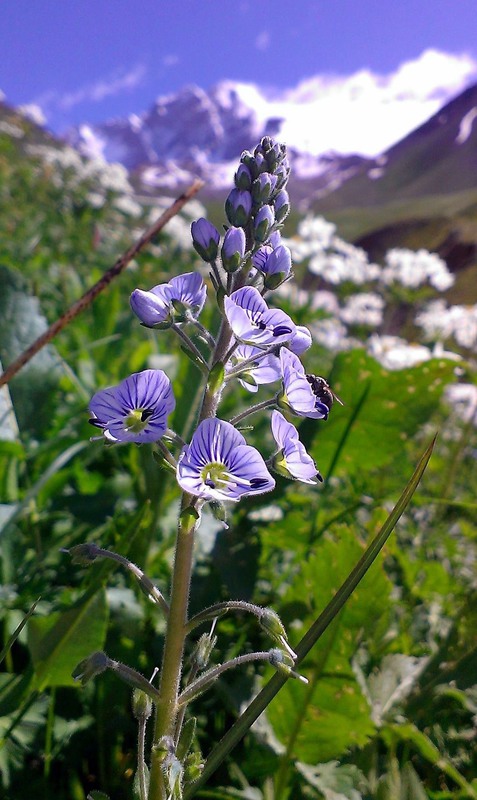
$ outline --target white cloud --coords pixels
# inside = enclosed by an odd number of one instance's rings
[[[162,63],[164,67],[169,68],[175,66],[180,63],[180,59],[178,55],[174,54],[168,54],[162,59]]]
[[[271,39],[269,31],[264,30],[256,37],[254,45],[256,49],[263,52],[267,50],[270,45]]]
[[[41,95],[34,103],[45,109],[68,111],[75,106],[85,103],[101,102],[104,98],[117,95],[125,91],[131,91],[143,82],[146,71],[146,67],[142,64],[138,64],[127,71],[119,70],[106,77],[92,83],[85,85],[74,91],[62,93],[52,90]]]
[[[245,103],[252,105],[261,120],[272,117],[285,119],[279,136],[291,146],[313,154],[319,154],[332,150],[343,153],[355,152],[373,157],[397,142],[436,113],[442,105],[477,78],[477,61],[468,54],[451,54],[429,49],[415,59],[401,64],[393,73],[381,75],[365,69],[356,72],[349,76],[316,76],[301,82],[294,88],[272,93],[251,85],[240,84],[240,94]]]

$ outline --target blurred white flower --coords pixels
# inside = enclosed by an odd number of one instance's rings
[[[385,304],[384,299],[377,294],[364,292],[362,293],[349,296],[340,312],[340,317],[343,322],[349,325],[357,324],[372,327],[376,327],[381,324],[383,317],[383,312]]]
[[[445,291],[453,285],[455,279],[445,263],[439,256],[424,249],[414,251],[402,248],[394,248],[387,252],[385,259],[385,266],[381,274],[381,279],[384,284],[389,285],[397,282],[408,288],[416,288],[427,282],[438,291]]]
[[[471,306],[456,305],[448,307],[442,299],[429,302],[426,307],[416,315],[416,324],[423,329],[425,338],[429,340],[446,340],[453,337],[460,346],[470,349],[477,347],[477,305]]]
[[[387,370],[398,370],[413,366],[424,361],[429,360],[432,356],[430,349],[422,345],[416,344],[410,344],[405,340],[396,336],[381,336],[373,333],[366,343],[368,353],[384,366]]]
[[[470,384],[459,383],[450,385],[446,387],[444,395],[445,399],[451,406],[456,415],[465,422],[470,422],[477,427],[477,386]]]

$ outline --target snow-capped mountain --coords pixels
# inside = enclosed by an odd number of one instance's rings
[[[252,147],[264,135],[281,136],[285,133],[293,168],[290,189],[294,201],[319,201],[333,197],[330,208],[362,202],[365,196],[369,205],[381,201],[384,188],[400,189],[404,180],[413,185],[412,196],[433,192],[448,185],[448,192],[475,185],[477,136],[477,86],[468,88],[416,129],[380,154],[371,155],[377,141],[368,150],[341,152],[319,150],[330,140],[330,133],[323,135],[323,88],[307,85],[307,91],[279,98],[266,97],[263,90],[254,85],[223,81],[208,91],[189,85],[177,93],[159,98],[150,109],[140,116],[108,121],[95,126],[84,124],[70,131],[68,140],[85,155],[102,157],[107,161],[118,161],[134,173],[141,192],[176,191],[189,184],[195,176],[206,180],[206,193],[214,194],[229,187],[241,151]],[[351,94],[349,101],[350,126],[359,117],[357,102]],[[343,126],[341,119],[336,128],[338,138]],[[300,125],[290,115],[298,117]]]
[[[145,191],[165,190],[176,191],[198,176],[206,180],[209,191],[214,192],[229,186],[241,151],[252,148],[263,135],[279,136],[281,127],[285,121],[283,117],[267,115],[268,106],[257,87],[225,81],[206,91],[196,86],[188,86],[176,93],[158,99],[149,111],[140,116],[108,121],[94,126],[84,124],[70,131],[67,140],[85,155],[119,162],[135,173]],[[294,177],[291,189],[296,195],[301,196],[305,184],[312,180],[315,192],[327,192],[337,187],[368,160],[357,155],[351,156],[330,152],[320,155],[298,151],[291,141],[289,149],[294,169]]]

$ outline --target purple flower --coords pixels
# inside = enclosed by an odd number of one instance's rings
[[[278,401],[281,407],[298,416],[316,419],[327,419],[330,408],[323,400],[322,393],[314,391],[312,386],[313,376],[307,376],[298,357],[284,346],[280,351],[283,386],[283,392]]]
[[[192,317],[196,318],[202,309],[206,298],[206,287],[201,275],[196,272],[181,275],[171,279],[169,283],[161,284],[148,291],[137,289],[132,292],[130,299],[131,308],[143,325],[150,327],[174,321],[186,321]]]
[[[288,193],[285,189],[281,189],[275,198],[273,202],[275,213],[276,221],[280,223],[285,220],[290,210],[290,201]]]
[[[290,274],[292,262],[290,249],[284,245],[280,244],[274,249],[269,246],[264,246],[257,251],[253,258],[253,264],[265,274],[265,287],[273,289],[286,280]]]
[[[200,218],[191,224],[191,233],[194,247],[202,259],[207,262],[211,262],[215,260],[217,256],[220,237],[219,232],[211,222],[204,218]]]
[[[277,178],[268,172],[263,172],[254,180],[251,189],[252,197],[256,206],[263,204],[268,202],[277,182]]]
[[[257,242],[265,242],[269,235],[271,228],[275,221],[274,211],[270,205],[264,205],[259,210],[255,216],[253,223],[254,227],[254,237]]]
[[[235,349],[231,359],[230,369],[234,367],[239,367],[242,362],[250,362],[244,370],[239,376],[239,381],[243,387],[249,391],[254,393],[258,391],[258,386],[268,384],[280,379],[281,375],[281,370],[279,358],[272,353],[265,354],[260,348],[245,344],[241,344]]]
[[[240,190],[250,190],[252,181],[250,170],[248,168],[245,164],[241,163],[238,168],[236,174],[235,172],[234,180],[236,188]]]
[[[224,299],[224,308],[225,314],[234,334],[238,340],[261,347],[265,347],[269,345],[283,343],[293,338],[296,328],[290,317],[280,310],[268,308],[267,304],[255,287],[247,286],[234,292]]]
[[[296,326],[296,332],[294,337],[286,345],[289,350],[296,355],[300,355],[311,347],[312,343],[312,336],[308,328],[304,326]]]
[[[103,430],[105,438],[110,442],[153,442],[162,438],[167,426],[167,418],[176,406],[170,380],[162,370],[145,370],[134,374],[124,380],[117,386],[98,391],[90,401],[89,408],[93,416],[90,423]]]
[[[312,484],[316,484],[315,477],[322,482],[322,478],[316,467],[314,461],[308,454],[304,446],[299,440],[298,432],[294,425],[288,422],[279,411],[273,410],[271,420],[272,434],[278,446],[279,450],[273,458],[273,468],[280,474],[286,477]]]
[[[276,483],[268,471],[261,455],[254,447],[247,445],[244,437],[230,423],[214,418],[202,421],[194,434],[190,444],[184,447],[179,458],[177,469],[177,480],[183,490],[204,500],[227,501],[238,502],[242,496],[259,494],[272,490]]]
[[[231,225],[238,227],[243,227],[248,222],[252,207],[252,198],[250,192],[245,190],[241,190],[234,188],[229,194],[225,203],[225,209],[227,217]]]
[[[221,252],[222,263],[225,270],[229,272],[234,272],[240,267],[244,257],[246,245],[246,237],[243,229],[231,226],[226,232]]]

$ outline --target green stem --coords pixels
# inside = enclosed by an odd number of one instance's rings
[[[195,344],[185,332],[179,324],[173,324],[172,329],[179,337],[184,343],[187,349],[191,351],[194,355],[197,360],[199,366],[205,371],[206,367],[206,363],[200,351]]]
[[[215,604],[203,610],[190,619],[186,627],[188,633],[201,624],[214,618],[222,616],[230,610],[244,611],[251,613],[260,619],[264,613],[264,608],[248,602],[239,600],[231,600]]]
[[[51,690],[49,706],[48,711],[46,731],[45,742],[44,767],[44,777],[47,781],[50,773],[52,754],[53,730],[55,715],[55,707],[56,691],[54,687]]]
[[[147,720],[147,716],[142,716],[139,721],[138,726],[138,764],[137,768],[138,778],[138,788],[140,800],[147,800],[147,789],[145,765],[145,735]]]
[[[230,424],[235,425],[239,422],[251,415],[259,411],[276,405],[276,397],[268,399],[256,404],[256,405],[249,408],[229,420]]]
[[[189,702],[211,686],[214,681],[224,672],[228,670],[249,662],[260,660],[270,661],[270,651],[258,651],[260,652],[247,653],[230,660],[221,664],[216,665],[201,675],[193,682],[188,687],[179,697],[178,701],[181,706]]]
[[[190,587],[195,527],[186,530],[179,526],[177,538],[172,584],[170,605],[162,664],[161,678],[159,688],[159,699],[157,704],[154,734],[155,745],[165,736],[174,737],[176,720],[178,709],[177,699],[179,694],[184,646],[186,634],[187,611]],[[165,800],[168,790],[165,784],[161,766],[161,754],[152,749],[149,800]],[[183,495],[182,508],[188,507],[189,496]]]

